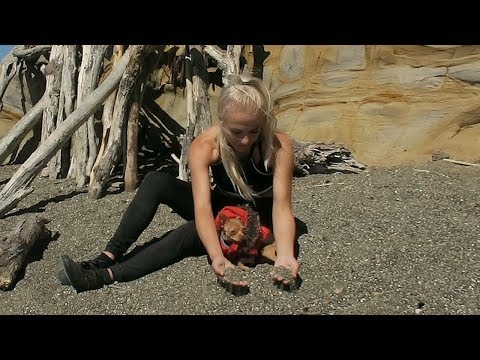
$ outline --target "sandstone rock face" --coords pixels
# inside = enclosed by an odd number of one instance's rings
[[[34,69],[29,69],[22,67],[17,72],[10,82],[1,101],[3,104],[0,114],[0,137],[4,136],[17,121],[20,120],[41,97],[45,89],[45,81],[44,76]]]
[[[265,46],[265,50],[271,52],[264,64],[264,80],[270,89],[275,100],[280,128],[298,140],[342,143],[351,150],[358,161],[371,166],[384,166],[431,161],[432,154],[440,151],[455,159],[475,162],[480,160],[480,46],[411,46],[343,45],[339,46],[285,45],[281,46]],[[159,104],[185,127],[186,116],[182,94],[162,95]],[[211,92],[212,114],[216,115],[216,98],[219,88]],[[252,55],[248,54],[248,63],[253,62]]]

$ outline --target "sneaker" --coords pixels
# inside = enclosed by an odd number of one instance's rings
[[[97,268],[102,269],[108,268],[117,263],[102,252],[97,258],[90,260],[85,261],[81,261],[79,264],[86,269],[93,269]],[[66,274],[64,268],[58,272],[57,277],[61,285],[71,285],[67,275]]]
[[[88,262],[85,262],[84,265],[77,263],[70,259],[67,255],[63,255],[61,258],[64,270],[65,279],[69,284],[73,286],[78,293],[89,290],[93,290],[102,288],[105,284],[105,279],[101,272],[107,270],[100,269]],[[85,267],[85,263],[87,264]]]

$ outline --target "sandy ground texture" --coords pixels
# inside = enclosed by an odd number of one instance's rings
[[[102,289],[77,294],[72,287],[60,285],[56,278],[62,254],[68,254],[75,260],[82,260],[96,256],[114,231],[133,194],[112,190],[101,200],[88,200],[85,188],[77,189],[71,181],[36,178],[33,183],[35,190],[0,221],[0,237],[5,236],[13,226],[23,218],[37,213],[51,220],[47,227],[56,234],[55,239],[35,249],[26,267],[24,275],[11,291],[0,291],[0,314],[255,314],[304,314],[480,314],[480,168],[463,166],[441,161],[422,165],[388,168],[371,168],[360,174],[313,175],[294,179],[294,212],[307,226],[308,232],[299,238],[302,283],[297,291],[289,292],[275,288],[270,278],[271,265],[259,265],[246,275],[251,282],[250,293],[243,296],[234,296],[218,285],[205,256],[187,258],[171,266],[131,282],[114,284]],[[139,240],[139,244],[160,235],[184,222],[180,217],[161,204],[154,220]],[[16,170],[17,166],[0,166],[0,184],[4,185]]]

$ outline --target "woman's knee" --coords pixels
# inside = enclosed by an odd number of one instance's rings
[[[147,173],[142,182],[140,186],[141,189],[147,189],[150,191],[161,191],[171,189],[172,185],[175,181],[175,177],[167,173],[162,172],[158,171],[152,171]]]

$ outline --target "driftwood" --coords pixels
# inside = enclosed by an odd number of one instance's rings
[[[472,163],[463,161],[455,160],[447,158],[444,158],[443,161],[450,162],[458,165],[469,166],[473,166],[480,167],[480,163]]]
[[[203,46],[199,45],[192,45],[191,52],[186,45],[185,69],[187,102],[187,111],[188,125],[182,146],[179,168],[179,178],[188,181],[187,160],[188,151],[193,137],[202,132],[212,124],[208,89],[209,84],[208,79],[207,65],[204,57]]]
[[[7,290],[11,288],[20,271],[22,270],[25,264],[25,260],[30,250],[36,241],[40,239],[47,239],[51,237],[51,232],[44,226],[50,221],[34,215],[17,223],[10,233],[4,238],[0,239],[0,289]]]
[[[77,45],[64,45],[63,57],[63,68],[61,78],[61,85],[58,109],[58,114],[56,118],[56,127],[58,127],[74,110],[76,106],[76,98],[77,90],[76,77],[78,68],[76,63],[77,57]],[[61,178],[65,177],[70,165],[70,143],[68,143],[55,155],[55,161],[49,161],[49,177],[52,179]]]
[[[118,87],[116,100],[114,108],[113,117],[114,123],[111,124],[111,129],[108,143],[103,156],[92,173],[89,186],[88,195],[89,199],[97,199],[103,196],[109,177],[117,162],[121,147],[121,142],[124,123],[128,113],[127,111],[130,104],[130,97],[134,88],[135,83],[140,70],[140,58],[144,50],[144,45],[136,45],[130,46],[127,51],[131,52],[131,57]]]
[[[295,161],[294,174],[297,176],[304,176],[312,174],[340,172],[345,173],[359,173],[367,167],[353,159],[350,151],[341,145],[312,142],[304,142],[293,139],[294,155]]]
[[[127,151],[125,165],[125,191],[130,192],[134,191],[136,188],[138,180],[138,134],[139,112],[140,104],[139,106],[138,92],[135,90],[133,102],[130,109],[127,127]]]
[[[45,72],[46,79],[45,100],[42,123],[41,142],[45,141],[56,128],[60,99],[63,65],[64,58],[63,45],[54,45],[51,51],[48,71]],[[55,168],[57,164],[56,163],[57,158],[55,155],[49,162],[48,166],[41,170],[41,176],[49,176],[49,168]]]
[[[209,85],[208,78],[207,66],[203,50],[203,46],[197,45],[192,46],[191,54],[193,66],[192,88],[193,102],[195,117],[195,135],[199,134],[211,126],[212,122],[211,117],[208,89]]]
[[[37,46],[29,47],[25,48],[22,46],[15,47],[12,51],[12,55],[24,61],[35,59],[50,52],[52,48],[52,45],[35,45]]]
[[[78,128],[98,109],[111,93],[118,85],[124,72],[130,56],[128,49],[125,54],[114,69],[103,83],[86,97],[83,103],[65,119],[47,139],[39,145],[37,149],[20,167],[5,186],[0,194],[0,217],[10,210],[14,208],[18,202],[34,190],[27,188],[35,177],[47,163],[65,143]]]
[[[228,79],[230,75],[239,74],[240,72],[240,56],[242,48],[240,45],[228,45],[226,51],[217,46],[213,45],[205,45],[204,51],[214,59],[216,60],[219,68],[222,69],[222,80],[225,85],[228,84]]]
[[[44,97],[36,103],[15,125],[0,141],[0,166],[5,159],[9,156],[16,147],[34,126],[42,119],[42,115],[44,107]]]
[[[93,179],[93,175],[97,168],[100,161],[103,157],[106,148],[108,144],[110,132],[111,125],[113,121],[113,111],[114,111],[117,89],[115,89],[110,95],[104,105],[102,117],[102,140],[99,149],[98,153],[97,158],[92,168],[91,172],[89,176],[91,184]],[[124,53],[124,49],[123,45],[115,45],[114,50],[112,55],[111,64],[112,68],[114,68],[119,60],[120,60]]]
[[[77,187],[82,187],[88,180],[89,175],[97,158],[98,150],[94,128],[94,117],[92,113],[84,124],[73,134],[71,151],[72,159],[73,171],[69,171],[69,176],[76,178]],[[77,98],[77,106],[80,106],[87,97],[98,85],[101,72],[103,68],[103,61],[105,54],[108,49],[108,45],[82,45],[83,50],[82,61],[79,71]]]

